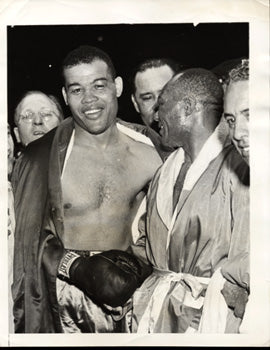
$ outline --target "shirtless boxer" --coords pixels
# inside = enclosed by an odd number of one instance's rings
[[[154,149],[129,137],[119,131],[115,123],[115,118],[117,111],[117,99],[122,93],[122,81],[120,77],[115,77],[115,83],[105,61],[96,60],[91,63],[85,63],[78,65],[64,68],[65,84],[63,91],[64,99],[71,109],[75,123],[75,141],[63,175],[62,183],[65,221],[64,219],[65,232],[63,237],[64,247],[83,250],[126,249],[130,242],[130,230],[133,217],[142,198],[142,190],[151,178],[160,161]],[[95,163],[94,167],[88,166]]]
[[[110,314],[106,313],[80,290],[74,286],[57,278],[57,269],[62,256],[46,259],[43,254],[52,239],[56,237],[67,251],[77,252],[80,256],[88,256],[101,251],[113,249],[126,250],[131,242],[131,225],[139,205],[144,195],[143,191],[162,161],[147,137],[116,123],[118,106],[117,99],[122,93],[122,79],[116,76],[111,60],[104,51],[88,46],[83,46],[71,52],[63,62],[63,75],[64,79],[63,96],[71,111],[73,118],[67,118],[58,128],[32,144],[28,147],[17,172],[18,178],[15,195],[15,207],[18,226],[15,245],[15,280],[14,287],[16,332],[104,332],[127,331],[113,320]],[[44,264],[41,274],[38,269],[41,259]],[[43,230],[50,222],[50,230]]]

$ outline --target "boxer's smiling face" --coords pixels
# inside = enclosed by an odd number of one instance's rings
[[[104,61],[95,59],[92,63],[83,63],[64,69],[65,85],[62,91],[64,98],[72,113],[75,123],[88,132],[94,134],[100,134],[104,132],[115,122],[118,108],[118,103],[117,98],[122,94],[122,80],[119,76],[114,80],[111,75],[107,65]]]

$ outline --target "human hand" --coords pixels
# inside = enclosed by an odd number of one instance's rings
[[[241,318],[243,318],[247,301],[248,301],[248,294],[247,290],[235,284],[231,283],[228,281],[226,281],[223,288],[221,292],[229,308],[233,310],[235,316]]]

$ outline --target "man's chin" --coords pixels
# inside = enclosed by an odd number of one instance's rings
[[[249,155],[247,156],[243,156],[244,161],[246,162],[249,167]]]
[[[243,159],[247,164],[249,167],[249,152],[239,151],[240,154]]]
[[[149,125],[152,129],[158,133],[160,132],[160,128],[158,122],[157,123],[154,119]]]
[[[177,149],[179,147],[176,147],[172,146],[169,142],[165,142],[167,141],[161,139],[161,145],[164,150],[173,152],[173,151]]]
[[[249,165],[249,151],[244,151],[243,149],[240,153],[244,161]]]
[[[176,150],[177,148],[174,147],[170,145],[166,144],[163,144],[162,142],[162,146],[163,150],[170,152],[172,152]]]

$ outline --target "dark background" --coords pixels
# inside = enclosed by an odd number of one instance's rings
[[[248,23],[206,23],[195,26],[191,24],[134,24],[98,25],[69,25],[15,26],[7,28],[8,44],[8,118],[10,125],[14,126],[13,117],[14,109],[21,95],[28,90],[38,90],[53,94],[59,98],[67,117],[70,111],[65,107],[61,93],[62,82],[60,72],[61,63],[67,53],[78,46],[84,44],[88,44],[99,47],[108,53],[114,62],[118,75],[122,76],[124,81],[124,91],[119,100],[119,112],[118,116],[127,121],[141,123],[139,116],[135,111],[130,101],[130,85],[128,80],[131,72],[135,65],[148,58],[155,57],[169,57],[188,67],[200,67],[211,69],[225,61],[242,57],[248,57],[249,51],[249,28]]]

